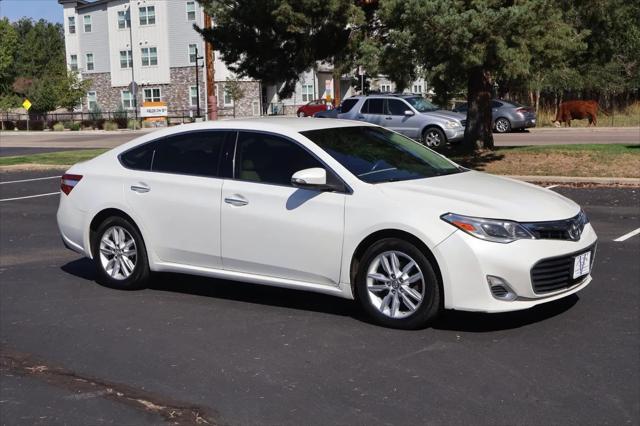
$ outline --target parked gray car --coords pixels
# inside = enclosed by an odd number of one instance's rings
[[[393,94],[381,94],[379,95],[360,95],[345,99],[338,108],[330,111],[322,111],[315,114],[315,118],[337,118],[364,121],[382,126],[398,132],[421,142],[430,147],[439,147],[449,143],[459,142],[463,139],[466,121],[465,115],[440,109],[419,95]]]
[[[506,133],[518,129],[522,129],[536,126],[536,116],[535,111],[531,108],[514,102],[502,100],[492,100],[491,103],[493,126],[494,130],[498,133]],[[452,110],[456,112],[467,114],[468,105],[465,102]]]

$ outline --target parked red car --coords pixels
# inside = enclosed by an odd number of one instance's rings
[[[298,117],[312,116],[317,112],[329,110],[333,109],[332,103],[324,99],[318,99],[310,102],[298,108],[297,113]]]

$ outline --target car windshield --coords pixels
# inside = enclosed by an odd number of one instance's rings
[[[418,97],[409,97],[405,99],[409,104],[419,112],[428,112],[438,110],[439,108],[424,98],[416,96]]]
[[[394,132],[377,127],[365,126],[357,126],[306,131],[301,133],[328,153],[342,165],[361,180],[368,183],[374,183],[418,179],[458,173],[466,170],[433,151],[418,143]]]

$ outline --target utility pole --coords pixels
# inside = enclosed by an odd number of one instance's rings
[[[204,57],[200,56],[198,56],[198,50],[196,45],[195,54],[195,60],[196,82],[196,92],[197,108],[196,117],[199,118],[200,116],[200,101],[199,80],[199,60],[204,59]]]
[[[212,43],[205,43],[206,83],[206,89],[208,104],[208,112],[210,120],[217,120],[217,97],[215,85],[214,52]],[[211,17],[205,12],[203,12],[204,28],[211,28]]]
[[[131,0],[129,0],[129,3],[126,16],[125,17],[126,21],[124,22],[129,25],[130,45],[130,55],[127,56],[127,62],[132,61],[130,62],[131,68],[131,82],[129,88],[134,108],[135,116],[133,130],[136,130],[137,126],[138,114],[137,89],[137,85],[135,82],[134,66],[133,53],[132,30]]]

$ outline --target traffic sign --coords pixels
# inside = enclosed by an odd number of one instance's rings
[[[28,99],[24,99],[26,100],[22,103],[22,105],[27,111],[31,108],[32,104]]]

